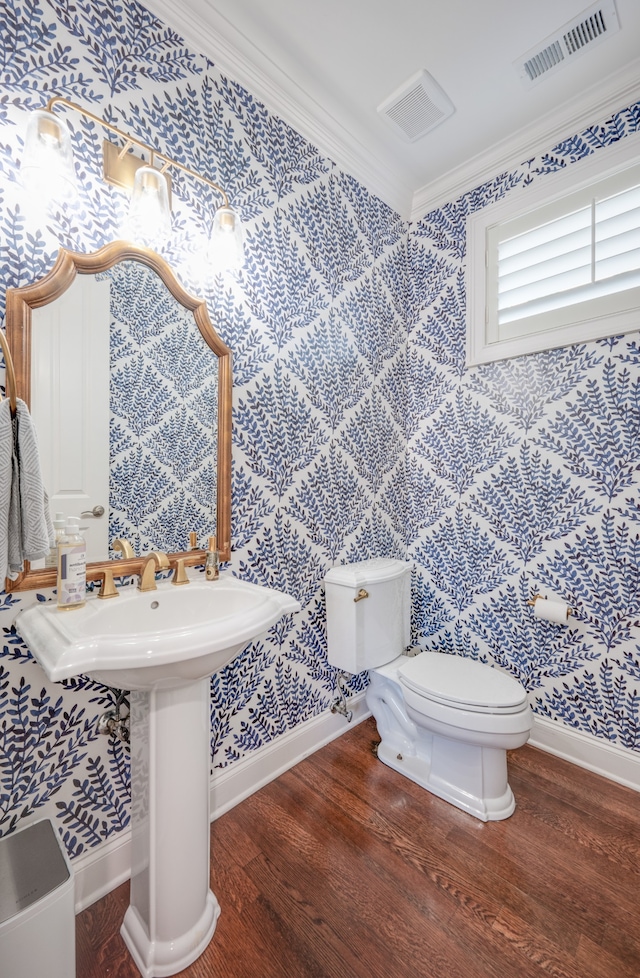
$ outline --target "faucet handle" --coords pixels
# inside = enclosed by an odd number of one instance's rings
[[[194,550],[198,548],[197,535],[196,531],[190,531],[189,536],[189,549]]]
[[[102,572],[102,582],[98,596],[99,599],[106,599],[120,596],[114,583],[113,572],[111,568],[105,568]]]
[[[189,584],[190,582],[185,569],[185,563],[184,558],[178,558],[175,563],[175,571],[171,583],[178,586],[180,585]]]

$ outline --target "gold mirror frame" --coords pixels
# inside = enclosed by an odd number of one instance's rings
[[[167,262],[149,248],[139,248],[124,241],[115,241],[93,253],[83,254],[61,249],[55,264],[49,273],[39,280],[24,287],[6,289],[6,334],[14,365],[17,396],[31,407],[31,340],[32,310],[53,302],[69,288],[77,274],[93,275],[110,269],[113,265],[128,259],[136,261],[155,271],[176,300],[193,314],[195,322],[203,338],[218,358],[217,500],[215,532],[220,559],[224,561],[231,559],[231,427],[232,393],[231,351],[217,334],[211,322],[205,301],[188,294],[180,284]],[[6,592],[55,587],[57,574],[55,568],[32,569],[26,560],[25,569],[16,580],[5,582]],[[144,557],[93,562],[87,565],[87,580],[97,580],[109,569],[119,576],[140,573]],[[168,554],[172,566],[179,559],[189,566],[203,564],[207,553],[203,548]],[[191,529],[185,526],[185,539]]]

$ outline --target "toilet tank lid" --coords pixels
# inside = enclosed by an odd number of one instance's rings
[[[335,566],[328,571],[324,577],[325,582],[353,587],[358,587],[378,583],[395,579],[411,571],[413,565],[407,562],[391,558],[373,558],[363,561]]]

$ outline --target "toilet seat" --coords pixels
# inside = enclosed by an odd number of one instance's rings
[[[424,652],[402,664],[398,670],[398,678],[404,688],[435,704],[467,712],[497,715],[520,713],[528,704],[527,695],[520,683],[504,673],[485,664],[460,656],[436,652]]]
[[[413,658],[393,662],[396,681],[400,686],[409,715],[420,725],[422,717],[444,735],[457,736],[453,731],[460,731],[465,738],[468,734],[496,736],[527,734],[531,727],[531,714],[527,693],[515,679],[498,670],[477,661],[446,653],[424,652]]]

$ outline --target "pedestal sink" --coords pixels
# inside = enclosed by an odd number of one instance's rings
[[[220,909],[209,880],[210,676],[284,615],[299,610],[299,603],[288,595],[225,575],[215,582],[194,582],[179,588],[167,582],[144,594],[133,588],[120,589],[118,599],[103,601],[91,597],[84,608],[61,612],[52,604],[39,604],[18,614],[15,626],[50,679],[56,681],[82,674],[113,687],[131,690],[132,866],[130,903],[120,932],[144,978],[173,975],[187,967],[204,951],[214,932]]]

